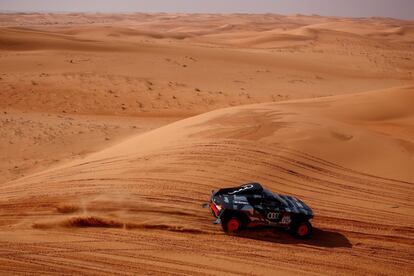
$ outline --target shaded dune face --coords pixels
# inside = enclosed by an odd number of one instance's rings
[[[101,233],[102,229],[106,229],[95,243],[103,243],[109,233],[121,241],[130,235],[147,236],[169,243],[168,249],[179,248],[182,254],[195,254],[192,247],[203,241],[199,248],[218,260],[225,255],[238,265],[229,267],[230,272],[237,272],[239,268],[260,264],[263,257],[270,259],[269,266],[287,264],[298,267],[305,262],[314,263],[310,271],[343,272],[356,269],[365,273],[390,272],[400,262],[409,261],[414,230],[411,215],[413,206],[410,197],[413,175],[409,168],[413,161],[412,152],[398,152],[399,141],[373,130],[372,126],[381,123],[412,120],[414,113],[404,101],[413,99],[413,87],[314,100],[294,101],[277,104],[263,104],[219,110],[184,120],[138,136],[90,156],[80,162],[74,162],[6,184],[1,189],[2,198],[6,200],[3,209],[11,208],[21,215],[10,217],[9,224],[18,229],[34,229],[72,235],[70,229],[78,228]],[[242,232],[239,237],[225,237],[211,222],[211,214],[199,206],[209,198],[209,190],[256,180],[275,191],[297,196],[307,202],[315,211],[315,237],[305,242],[296,241],[281,232],[264,229]],[[393,108],[381,109],[377,121],[358,114],[358,125],[349,122],[357,120],[349,110],[351,106],[373,102],[385,102],[391,99],[398,105],[398,117]],[[359,156],[370,155],[369,159],[376,160],[382,154],[372,155],[379,144],[383,146],[388,158],[369,163],[357,163]],[[374,266],[364,257],[374,248],[381,261]],[[335,267],[336,259],[346,257],[346,269]],[[240,256],[245,249],[261,252],[260,256]],[[331,250],[321,263],[317,252],[323,248]],[[399,171],[398,177],[383,170],[392,161],[395,167],[391,172]],[[158,254],[134,252],[134,256],[145,259]],[[290,259],[297,245],[301,248],[301,258]],[[264,264],[261,269],[264,274],[273,270]],[[188,247],[181,248],[181,237],[185,237]],[[405,266],[402,273],[409,273],[411,266]],[[286,273],[293,272],[289,266],[284,268]],[[252,264],[240,264],[244,258]],[[335,116],[325,117],[335,109]],[[186,262],[186,269],[195,270]],[[227,245],[217,249],[217,243]],[[413,136],[406,143],[412,143]]]

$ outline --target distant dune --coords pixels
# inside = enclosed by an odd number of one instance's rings
[[[379,275],[413,275],[412,251],[414,244],[414,171],[414,47],[414,22],[385,18],[342,18],[313,16],[182,14],[0,14],[0,208],[0,274],[166,274],[269,275],[280,274]],[[257,180],[275,192],[290,194],[304,199],[315,211],[313,238],[304,241],[296,240],[283,231],[264,229],[233,235],[224,235],[219,225],[212,225],[213,216],[200,205],[208,200],[212,189],[244,183]]]

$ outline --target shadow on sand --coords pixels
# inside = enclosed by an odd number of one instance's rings
[[[342,234],[338,232],[331,231],[314,228],[312,236],[308,239],[303,240],[294,238],[286,231],[279,229],[275,229],[267,227],[259,227],[252,229],[247,229],[242,231],[237,234],[238,237],[269,242],[277,243],[282,244],[300,244],[309,245],[317,247],[330,248],[352,248],[352,245],[348,239]]]

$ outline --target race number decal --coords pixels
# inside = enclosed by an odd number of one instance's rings
[[[291,220],[290,216],[288,215],[284,215],[280,223],[283,224],[290,224]]]

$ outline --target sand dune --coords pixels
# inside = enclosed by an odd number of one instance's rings
[[[289,35],[289,33],[303,32],[303,28],[315,30],[326,30],[339,32],[343,35],[354,35],[360,38],[373,38],[387,43],[402,44],[412,42],[412,30],[414,26],[413,22],[386,18],[357,19],[298,15],[294,16],[266,15],[245,15],[241,14],[227,15],[225,22],[222,15],[204,14],[197,15],[185,14],[153,14],[149,15],[136,13],[116,15],[112,16],[107,14],[73,14],[0,14],[0,26],[25,27],[82,35],[80,34],[96,36],[92,31],[97,27],[118,28],[118,31],[110,34],[116,36],[124,34],[146,37],[156,39],[173,39],[197,41],[215,45],[220,44],[232,46],[276,48],[282,45],[277,41],[291,39],[296,40],[302,36]],[[246,32],[245,37],[252,43],[246,44],[230,39],[235,35],[240,35],[240,32]],[[271,39],[272,35],[279,38],[273,40],[272,44],[263,45],[262,40],[266,38]],[[306,45],[311,41],[317,40],[315,36],[311,39],[307,34],[305,39],[310,40]],[[215,38],[219,34],[222,41]]]
[[[130,259],[153,260],[158,268],[171,272],[168,264],[189,272],[202,272],[206,257],[215,260],[206,269],[230,273],[236,273],[260,267],[259,273],[270,273],[277,265],[283,272],[358,273],[392,273],[397,267],[402,274],[412,272],[410,249],[413,244],[412,196],[411,191],[414,180],[410,167],[413,163],[413,111],[410,104],[413,99],[414,87],[320,99],[253,105],[215,111],[181,121],[138,136],[81,160],[49,170],[3,185],[0,191],[2,198],[9,202],[1,207],[13,206],[14,211],[22,214],[17,217],[3,216],[14,231],[33,231],[34,239],[41,239],[42,232],[47,231],[52,235],[64,235],[71,239],[74,234],[66,227],[97,228],[94,232],[100,234],[94,240],[95,246],[102,246],[114,237],[111,248],[131,264],[136,263]],[[207,200],[211,189],[248,181],[261,181],[274,190],[299,196],[309,202],[318,214],[314,224],[322,230],[310,244],[295,241],[281,233],[264,232],[260,237],[253,233],[245,233],[248,237],[229,237],[220,233],[219,229],[209,224],[210,214],[201,208],[201,203]],[[406,122],[407,139],[388,137],[374,128],[379,124],[402,122]],[[145,237],[149,235],[158,242],[146,241],[150,251],[125,251],[122,240],[131,235]],[[388,102],[392,99],[393,105],[370,111],[371,102]],[[69,254],[61,256],[67,264],[78,265],[78,261]],[[85,254],[82,260],[97,262],[101,269],[108,269],[105,263],[95,261]],[[77,239],[86,239],[90,232],[76,232]],[[177,249],[180,253],[181,265],[173,263]],[[369,111],[352,113],[348,110],[353,106]],[[329,254],[322,258],[320,249],[330,247]],[[115,256],[108,252],[104,253],[109,262],[115,261]],[[72,204],[67,208],[58,207],[63,201]],[[155,249],[160,243],[169,244],[167,248]],[[291,254],[300,254],[301,258],[292,259]],[[142,241],[130,246],[143,247]],[[81,246],[71,245],[72,249],[81,250]],[[155,262],[160,253],[164,259]],[[335,265],[337,259],[341,259],[341,266]],[[31,257],[32,262],[38,262],[38,257]],[[67,246],[64,242],[51,246]],[[181,244],[183,237],[186,241],[184,248]],[[260,261],[267,257],[267,265]],[[390,164],[400,164],[389,169]],[[255,254],[245,254],[246,250]]]
[[[316,274],[413,275],[414,221],[413,217],[414,111],[413,22],[386,18],[357,19],[313,16],[182,14],[36,14],[0,14],[0,226],[0,273],[7,274],[202,274],[233,275]],[[256,180],[274,191],[299,196],[315,210],[313,238],[304,241],[296,240],[283,231],[263,229],[228,236],[215,224],[209,211],[200,206],[209,199],[210,190]]]

